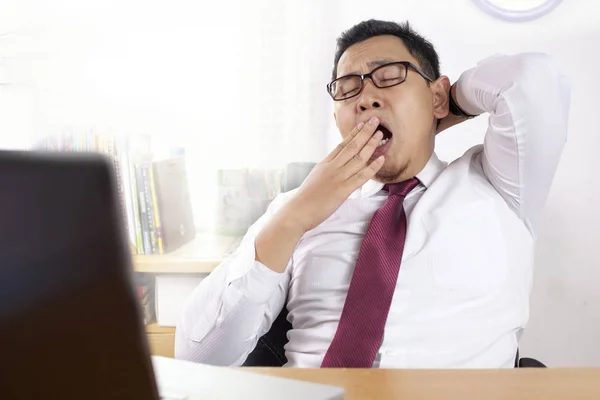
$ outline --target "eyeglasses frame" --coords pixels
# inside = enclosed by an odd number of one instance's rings
[[[360,75],[358,74],[350,74],[335,79],[327,84],[327,91],[334,101],[343,101],[357,96],[364,90],[364,79],[369,78],[375,87],[382,89],[396,86],[405,82],[407,78],[409,68],[411,68],[429,82],[433,82],[433,80],[418,67],[412,63],[407,61],[398,61],[381,65],[372,70],[370,73]],[[407,72],[405,78],[401,82],[393,84],[394,85],[379,87],[373,78],[373,74],[380,69],[393,65],[399,65],[399,64],[404,66]],[[331,88],[334,83],[339,80],[348,78],[351,77],[360,77],[360,85],[357,93],[341,99],[335,99],[333,94],[331,92]]]

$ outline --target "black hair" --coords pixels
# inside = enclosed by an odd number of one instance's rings
[[[338,63],[343,53],[351,46],[376,36],[387,35],[392,35],[401,39],[408,51],[417,61],[422,70],[434,81],[440,77],[440,72],[439,59],[433,45],[429,41],[412,29],[408,22],[400,23],[385,21],[371,19],[360,23],[352,27],[341,34],[337,40],[337,44],[332,75],[332,80],[336,79]]]

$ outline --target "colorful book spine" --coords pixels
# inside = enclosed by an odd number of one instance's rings
[[[149,163],[144,163],[142,166],[142,171],[144,182],[143,181],[144,189],[144,193],[147,210],[148,227],[150,236],[151,254],[156,254],[158,250],[158,246],[154,218],[154,214],[153,209],[154,207],[151,190],[150,176],[151,164]]]
[[[63,151],[72,152],[73,150],[73,136],[71,132],[68,132],[63,135],[62,149],[61,147],[62,152]]]
[[[139,206],[139,211],[142,234],[143,246],[144,254],[152,254],[152,247],[150,238],[149,219],[148,217],[149,211],[146,200],[145,191],[144,179],[143,172],[143,168],[140,164],[135,167],[136,173],[136,178],[137,190]]]
[[[156,187],[153,170],[153,165],[150,165],[149,170],[151,190],[153,208],[154,224],[157,240],[157,246],[159,254],[164,254],[163,237],[162,227],[159,213],[158,204],[156,193]]]
[[[139,252],[139,248],[136,237],[137,233],[134,214],[135,214],[133,196],[136,190],[132,190],[131,179],[131,174],[128,150],[128,143],[126,138],[122,138],[118,141],[117,148],[117,152],[119,159],[120,172],[122,179],[122,184],[125,207],[125,213],[127,232],[127,236],[132,253],[137,255]]]
[[[129,159],[128,168],[129,168],[130,182],[130,188],[132,196],[133,216],[133,221],[135,229],[135,239],[137,254],[144,254],[144,250],[142,230],[141,223],[139,201],[139,195],[137,187],[136,173],[135,166],[130,157]]]
[[[117,147],[116,139],[113,137],[109,137],[107,140],[107,152],[110,160],[112,161],[115,179],[115,183],[117,191],[117,195],[121,208],[121,214],[125,219],[123,226],[126,230],[126,236],[129,237],[129,227],[127,215],[127,206],[125,196],[125,187],[123,181],[124,179],[121,168],[119,155]],[[82,134],[81,138],[85,137]]]

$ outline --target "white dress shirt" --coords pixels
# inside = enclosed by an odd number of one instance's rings
[[[404,204],[408,221],[407,237],[399,275],[382,342],[373,367],[390,368],[480,368],[513,366],[520,333],[528,319],[536,227],[566,138],[570,91],[568,84],[551,57],[537,53],[489,57],[462,74],[457,84],[457,102],[469,114],[489,113],[489,125],[482,145],[476,146],[447,166],[434,155],[417,177],[422,183],[407,196]],[[336,331],[359,250],[373,213],[385,202],[387,194],[381,183],[370,181],[351,195],[331,217],[302,237],[284,273],[274,272],[255,260],[254,238],[268,220],[296,191],[283,193],[274,200],[267,211],[247,232],[237,252],[214,270],[193,292],[186,302],[176,334],[175,357],[217,365],[241,365],[286,304],[292,326],[285,349],[289,367],[319,367]]]

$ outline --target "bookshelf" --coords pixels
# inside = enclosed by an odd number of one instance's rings
[[[169,274],[183,274],[210,273],[236,246],[239,242],[239,238],[228,236],[222,236],[211,234],[198,234],[195,239],[184,245],[178,249],[168,254],[154,255],[133,255],[133,266],[135,271],[140,273]]]
[[[156,300],[156,282],[171,279],[167,275],[180,275],[209,274],[230,254],[237,248],[240,242],[239,237],[196,232],[191,199],[188,186],[187,164],[184,149],[173,145],[160,149],[162,157],[155,159],[151,135],[120,135],[90,127],[65,126],[59,133],[42,137],[34,146],[35,150],[55,152],[99,153],[104,155],[113,169],[115,186],[124,219],[124,226],[132,258],[133,270],[136,275],[136,289],[143,309],[145,321],[156,320],[153,310]],[[173,350],[175,329],[151,323],[145,327],[152,354],[173,357]],[[254,178],[256,187],[262,187],[272,197],[277,193],[272,188],[280,188],[278,179],[267,180],[268,176],[263,173],[248,174],[244,172],[233,177]],[[232,181],[231,174],[221,174],[223,181]],[[184,280],[189,277],[179,276],[172,280]],[[271,186],[260,185],[266,181],[271,182]],[[261,205],[268,200],[261,199]]]

